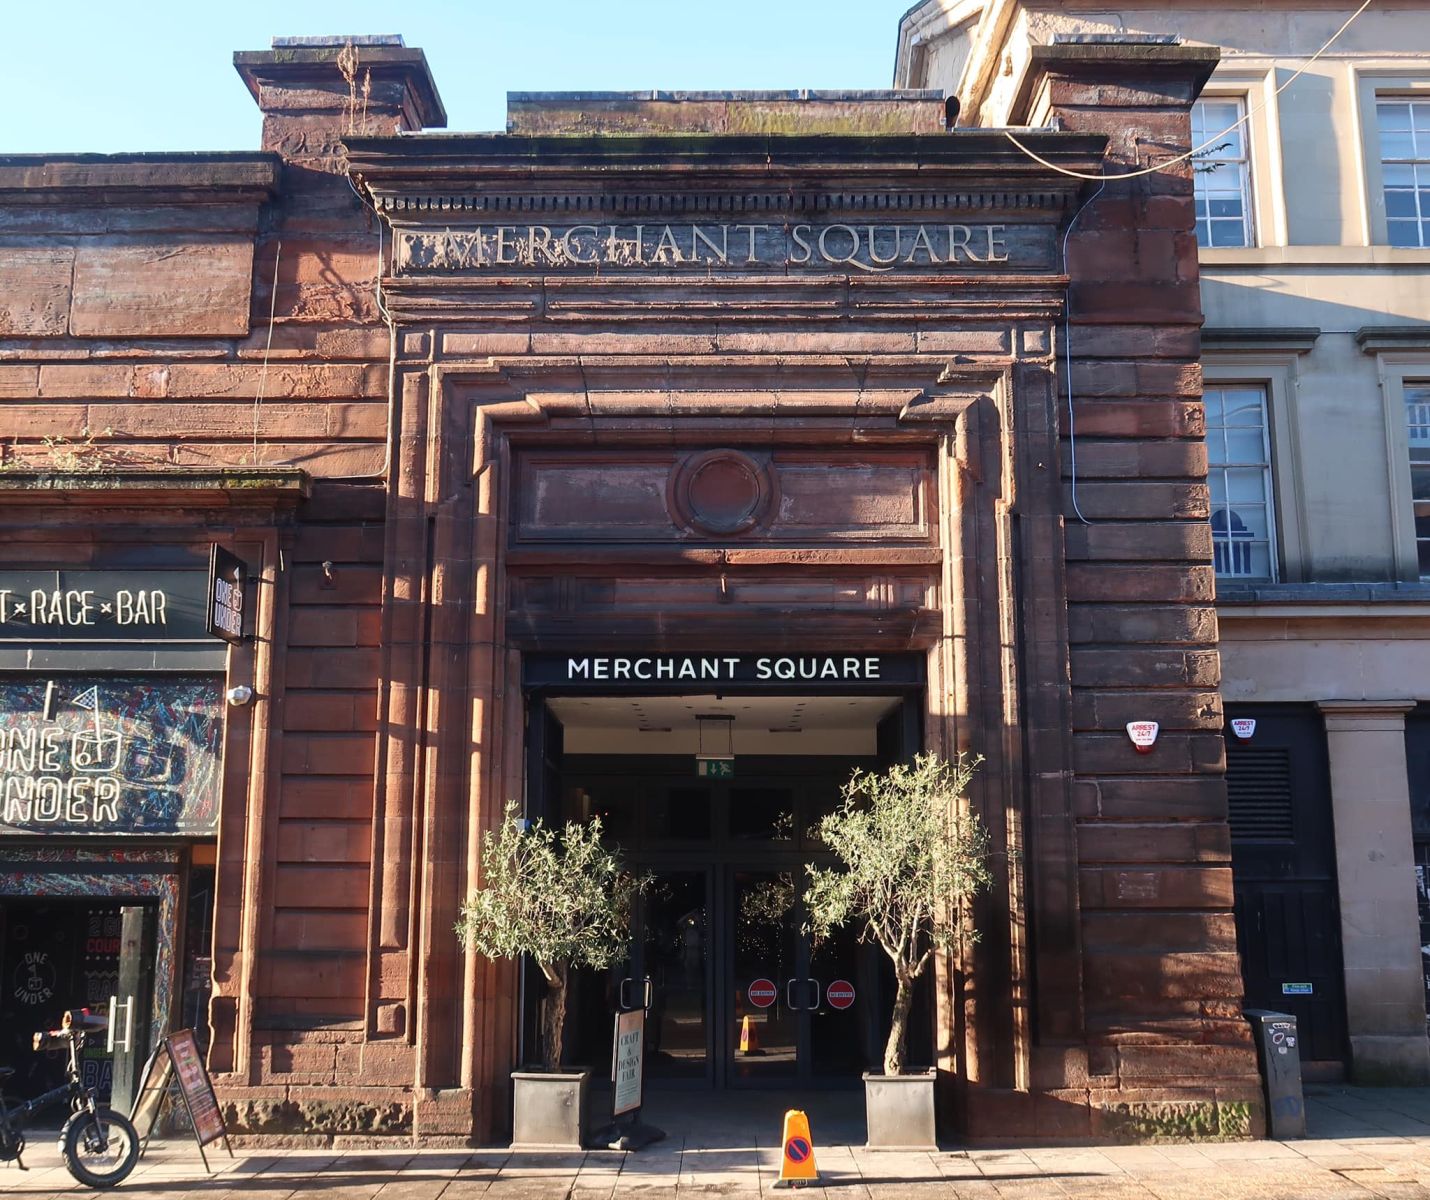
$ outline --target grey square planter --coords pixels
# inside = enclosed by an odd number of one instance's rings
[[[590,1071],[557,1073],[533,1071],[512,1072],[514,1113],[512,1149],[582,1149],[584,1144],[586,1099]]]
[[[925,1073],[893,1076],[869,1074],[863,1076],[866,1097],[867,1147],[871,1149],[904,1150],[936,1150],[935,1091],[936,1072],[931,1070]]]

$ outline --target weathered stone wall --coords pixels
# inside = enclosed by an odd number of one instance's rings
[[[1244,1135],[1259,1119],[1256,1066],[1240,1009],[1241,983],[1234,930],[1213,579],[1200,394],[1198,264],[1193,228],[1190,165],[1184,162],[1127,182],[1108,182],[1078,219],[1068,247],[1071,377],[1076,448],[1063,427],[1076,788],[1074,792],[1083,947],[1087,1077],[1094,1133],[1130,1128],[1142,1133]],[[1180,47],[1037,48],[1029,116],[1109,136],[1107,174],[1164,163],[1190,148],[1188,109],[1216,54]],[[1156,720],[1162,731],[1152,754],[1133,754],[1124,726],[1131,720]],[[1078,507],[1073,510],[1074,448]]]
[[[749,138],[417,140],[369,136],[440,114],[418,53],[370,48],[344,80],[335,49],[243,56],[240,66],[264,109],[266,155],[163,162],[1,163],[1,259],[16,277],[0,379],[17,406],[0,410],[6,461],[122,476],[127,468],[299,466],[314,479],[311,500],[263,524],[265,620],[249,657],[258,702],[232,725],[230,770],[219,850],[212,1065],[235,1127],[269,1135],[491,1137],[502,1127],[517,1018],[513,972],[461,952],[450,932],[483,828],[524,785],[520,651],[575,643],[927,651],[929,746],[987,755],[974,800],[995,830],[999,884],[976,908],[983,940],[938,965],[938,1058],[956,1124],[982,1136],[1242,1135],[1259,1112],[1232,938],[1196,342],[1199,316],[1186,175],[1113,186],[1079,217],[1070,257],[1080,505],[1089,525],[1070,514],[1070,443],[1059,399],[1060,231],[1090,189],[1032,164],[996,137]],[[518,469],[530,447],[589,470],[731,446],[834,464],[903,455],[929,502],[918,523],[866,537],[812,527],[763,540],[692,534],[678,510],[598,549],[570,499],[565,538],[523,540]],[[1035,115],[1057,112],[1076,133],[1031,135],[1073,170],[1095,171],[1107,135],[1114,167],[1147,140],[1178,148],[1202,64],[1109,61],[1078,47],[1047,65]],[[605,224],[745,220],[765,231],[756,265],[543,261],[534,254],[486,264],[390,252],[393,237],[430,249],[456,229],[510,221],[485,209],[558,225],[567,206]],[[886,271],[777,257],[795,227],[915,227],[953,221],[1009,228],[1010,261],[924,254]],[[129,539],[204,544],[231,526],[179,502]],[[117,537],[56,507],[42,516],[36,560]],[[210,271],[173,273],[166,250],[112,241],[121,210]],[[862,467],[845,475],[856,528],[883,503]],[[1165,731],[1153,755],[1136,757],[1121,726],[1132,718],[1160,719]],[[355,105],[365,61],[377,81]]]
[[[112,478],[119,491],[101,520],[59,498],[49,512],[26,502],[24,561],[45,566],[125,551],[137,566],[169,544],[190,547],[197,565],[211,539],[233,545],[266,524],[273,542],[253,568],[265,616],[254,651],[234,652],[229,672],[259,695],[251,710],[231,710],[215,927],[211,1065],[238,1128],[388,1133],[410,1128],[409,1078],[380,1073],[375,1097],[352,1086],[365,1078],[360,1056],[367,984],[380,611],[385,534],[390,335],[376,300],[381,228],[353,190],[332,151],[352,125],[333,49],[318,53],[331,104],[306,89],[312,55],[288,54],[276,72],[264,76],[265,145],[255,154],[0,159],[0,470],[0,481]],[[380,84],[367,92],[366,127],[390,131],[402,125],[403,74],[420,65],[420,54],[375,50],[362,56]],[[314,482],[300,513],[260,509],[267,470],[297,468]],[[168,473],[171,490],[149,521],[123,522],[126,481],[157,469]],[[212,499],[183,489],[198,474],[219,482]]]

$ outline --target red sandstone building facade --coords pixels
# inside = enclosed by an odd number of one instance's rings
[[[634,860],[657,876],[622,973],[580,983],[572,1040],[599,1064],[615,996],[647,989],[655,1075],[694,1087],[843,1086],[874,1062],[886,980],[853,940],[811,948],[798,932],[798,879],[821,850],[807,832],[849,770],[928,749],[985,756],[972,801],[995,835],[999,883],[967,914],[981,937],[941,963],[919,1002],[915,1051],[940,1070],[946,1127],[974,1136],[1242,1135],[1260,1128],[1260,1096],[1235,950],[1198,357],[1199,302],[1189,174],[1182,168],[1097,190],[1029,159],[994,131],[944,132],[942,98],[920,93],[792,97],[514,97],[509,134],[394,136],[446,121],[420,51],[292,45],[236,58],[265,118],[260,154],[1,159],[1,582],[26,609],[1,614],[0,893],[7,1028],[82,991],[136,998],[140,1046],[162,1026],[198,1026],[234,1129],[330,1136],[496,1138],[509,1120],[508,1074],[530,1047],[535,982],[460,949],[451,927],[476,878],[478,844],[510,798],[545,819],[601,814]],[[1189,107],[1216,56],[1180,46],[1041,48],[1020,111],[1038,155],[1085,175],[1186,149]],[[247,563],[243,641],[228,646],[203,632],[205,569],[215,543]],[[789,1000],[760,1017],[772,1055],[742,1058],[736,1035],[755,975],[776,977]],[[732,740],[734,778],[699,777],[695,759],[712,728]],[[1152,753],[1137,754],[1124,727],[1148,719],[1162,728]],[[820,998],[835,978],[858,998],[837,1012]]]

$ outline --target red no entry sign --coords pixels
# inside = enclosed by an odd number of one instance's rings
[[[747,989],[747,996],[751,1004],[761,1009],[769,1007],[774,1004],[778,994],[775,983],[767,978],[758,978],[751,982]]]
[[[849,1009],[854,1002],[856,993],[852,984],[845,980],[839,979],[831,982],[826,989],[826,998],[830,1007],[839,1010]]]

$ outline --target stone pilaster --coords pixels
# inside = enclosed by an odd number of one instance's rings
[[[1336,857],[1352,1078],[1361,1083],[1412,1085],[1430,1084],[1430,1052],[1427,1037],[1405,744],[1405,714],[1415,706],[1411,700],[1321,701],[1326,728],[1336,845]]]

